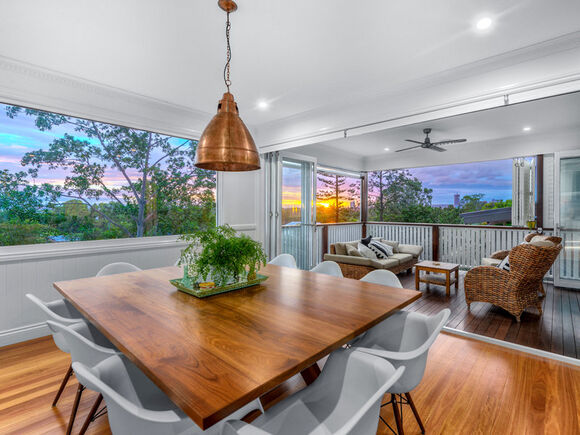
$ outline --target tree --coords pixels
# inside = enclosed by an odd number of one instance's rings
[[[62,137],[54,139],[47,150],[41,149],[25,154],[21,165],[29,167],[28,174],[36,178],[39,168],[64,169],[67,174],[63,186],[44,186],[44,194],[58,198],[62,197],[81,201],[100,222],[106,222],[127,237],[140,237],[145,235],[148,229],[155,228],[152,222],[157,218],[158,202],[184,202],[209,201],[206,190],[215,187],[215,173],[197,168],[194,164],[197,142],[183,139],[178,145],[168,136],[46,112],[7,105],[7,114],[11,119],[22,113],[35,118],[35,126],[43,132],[60,125],[70,125],[81,137],[66,134]],[[122,183],[114,187],[106,183],[106,173],[111,170],[119,172]],[[102,204],[103,200],[109,200],[109,204]]]
[[[374,190],[377,194],[377,199],[370,204],[370,210],[375,220],[401,221],[403,218],[403,210],[416,205],[423,206],[431,206],[432,196],[432,189],[424,188],[421,181],[412,175],[410,171],[406,170],[383,170],[369,173],[369,190]]]
[[[348,183],[348,177],[324,172],[318,172],[317,179],[323,185],[322,189],[317,191],[317,201],[328,204],[328,208],[334,217],[328,219],[332,222],[338,222],[350,220],[349,213],[349,209],[340,206],[341,201],[353,201],[358,189],[360,189],[360,184],[354,183]],[[318,222],[326,222],[329,221],[322,216],[318,216]]]
[[[39,219],[43,209],[48,205],[57,201],[51,189],[45,186],[30,185],[27,179],[27,173],[23,171],[12,173],[5,169],[0,171],[0,210],[4,213],[3,220],[15,220],[22,221]]]
[[[460,201],[460,207],[462,210],[462,212],[470,212],[477,211],[481,210],[485,202],[481,199],[486,195],[482,193],[475,193],[477,194],[467,195],[463,196]]]

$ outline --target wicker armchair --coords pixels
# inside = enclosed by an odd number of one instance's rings
[[[554,236],[549,240],[557,245],[553,247],[540,247],[529,244],[518,245],[508,252],[494,254],[506,256],[509,252],[510,272],[491,266],[483,266],[475,267],[467,273],[464,281],[466,302],[469,310],[471,302],[488,302],[503,308],[515,316],[518,323],[525,308],[535,306],[541,315],[542,311],[541,303],[538,291],[543,291],[542,280],[556,259],[562,247],[560,238]]]

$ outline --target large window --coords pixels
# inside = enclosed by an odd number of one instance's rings
[[[215,225],[215,173],[194,167],[197,142],[130,128],[13,106],[0,105],[0,245],[10,245],[180,234]]]
[[[316,212],[317,222],[322,223],[354,222],[360,221],[361,193],[361,177],[356,175],[335,170],[323,168],[318,170],[317,179],[317,196],[316,200],[317,210]]]
[[[404,170],[388,170],[369,172],[369,221],[380,221],[464,224],[478,223],[511,224],[513,161],[510,159],[475,163],[428,167]]]

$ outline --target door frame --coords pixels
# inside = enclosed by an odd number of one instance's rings
[[[309,192],[306,192],[310,198],[306,198],[311,200],[310,222],[301,224],[312,228],[311,246],[309,246],[311,262],[311,267],[315,266],[318,250],[318,229],[316,225],[316,178],[318,162],[316,157],[285,151],[279,151],[279,162],[280,168],[279,172],[278,195],[279,200],[277,205],[279,217],[282,215],[282,175],[284,159],[300,163],[306,162],[311,164],[311,179],[312,181]],[[279,219],[279,239],[277,244],[280,248],[282,245],[281,239],[282,235],[282,219]],[[300,197],[302,202],[303,196]]]

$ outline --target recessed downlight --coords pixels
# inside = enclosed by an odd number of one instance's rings
[[[523,132],[530,132],[532,130],[531,126],[524,126],[522,129]]]
[[[387,147],[386,148],[385,146],[384,151],[388,151],[391,149]]]
[[[477,21],[475,26],[478,31],[484,31],[488,30],[492,27],[493,21],[490,17],[486,16],[481,18]]]
[[[257,107],[261,110],[266,110],[268,109],[270,105],[269,104],[266,100],[259,100],[257,103]]]

